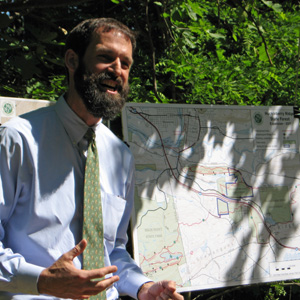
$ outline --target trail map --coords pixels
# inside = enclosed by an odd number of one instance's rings
[[[276,106],[268,107],[149,104],[127,103],[122,113],[124,138],[128,143],[135,158],[136,175],[135,202],[133,225],[134,257],[147,276],[154,280],[171,279],[176,280],[180,292],[245,284],[300,278],[300,170],[299,147],[299,120],[294,118],[293,108]]]

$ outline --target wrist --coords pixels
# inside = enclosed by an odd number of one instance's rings
[[[46,269],[44,269],[40,274],[37,281],[37,290],[39,294],[43,294],[46,292],[43,289],[43,281],[45,277],[44,275],[46,271]]]
[[[150,286],[151,286],[155,283],[153,281],[149,281],[147,282],[146,282],[140,286],[137,292],[137,299],[140,300],[140,296],[144,293],[146,293]]]

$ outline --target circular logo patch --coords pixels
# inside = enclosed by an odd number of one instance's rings
[[[254,116],[254,120],[256,124],[261,125],[263,122],[263,115],[259,112],[255,112]]]
[[[8,102],[4,102],[2,106],[2,110],[5,115],[9,116],[13,114],[14,110],[14,105],[12,103]]]

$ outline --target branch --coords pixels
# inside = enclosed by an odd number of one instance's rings
[[[232,288],[224,290],[223,291],[208,298],[206,298],[206,300],[221,299],[223,298],[223,295],[245,288],[244,286],[237,286]],[[191,300],[196,300],[203,295],[200,295],[202,294],[198,295],[194,298]]]
[[[297,106],[298,86],[298,81],[299,77],[298,73],[299,71],[300,55],[300,33],[299,31],[298,47],[298,51],[296,67],[296,80],[295,91],[294,106]]]
[[[239,286],[229,289],[226,290],[210,297],[207,300],[219,299],[219,297],[229,293],[233,292],[237,290],[239,290],[243,288],[243,286]]]
[[[218,0],[218,27],[220,27],[220,0]]]
[[[268,46],[264,36],[259,27],[259,25],[257,21],[255,20],[250,11],[246,11],[248,10],[244,7],[237,1],[238,5],[243,9],[252,21],[257,29],[258,33],[262,39],[265,49],[266,53],[268,57],[269,62],[273,67],[273,63],[270,55],[268,50]]]
[[[178,50],[184,58],[186,63],[191,66],[194,66],[188,59],[184,53],[181,48],[178,44],[176,40],[168,23],[166,19],[167,18],[163,18],[165,24],[167,28],[167,30],[169,33],[169,35],[173,41],[175,43]],[[189,30],[186,28],[181,28],[175,27],[178,29]]]
[[[156,98],[162,103],[163,102],[159,96],[158,94],[157,87],[156,73],[155,58],[155,50],[152,39],[151,32],[151,26],[149,18],[149,8],[148,1],[150,0],[146,0],[146,16],[147,28],[151,51],[152,53],[152,57],[153,83],[153,87]]]
[[[29,1],[23,1],[8,3],[1,3],[0,6],[0,11],[4,12],[21,11],[31,9],[40,9],[56,7],[62,7],[70,5],[77,5],[93,1],[91,0],[33,0]]]
[[[280,283],[280,285],[285,286],[300,286],[300,283],[294,282],[290,282],[292,283]]]

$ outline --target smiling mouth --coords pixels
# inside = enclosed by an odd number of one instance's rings
[[[110,80],[103,80],[101,83],[101,88],[102,86],[104,90],[109,92],[113,92],[114,93],[119,91],[120,87],[116,81]]]

